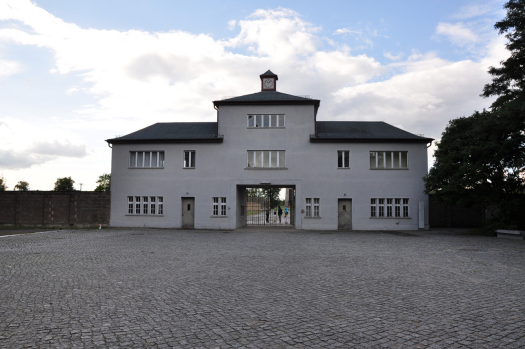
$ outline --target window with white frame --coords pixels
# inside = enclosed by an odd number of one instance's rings
[[[131,151],[129,159],[129,168],[164,168],[164,151]]]
[[[226,211],[227,213],[226,206],[226,197],[213,197],[213,208],[212,215],[215,216],[226,216]]]
[[[306,198],[306,217],[311,217],[312,215],[312,199],[310,198]]]
[[[388,217],[392,217],[393,216],[392,207],[392,203],[393,199],[386,199],[387,203],[385,204],[387,204],[386,208],[387,208],[386,212],[386,216]]]
[[[385,199],[378,199],[378,216],[380,217],[384,217],[384,211],[385,207],[384,205]]]
[[[313,199],[314,203],[314,217],[320,217],[320,200],[319,198],[315,198]]]
[[[226,197],[221,197],[221,216],[226,216]]]
[[[249,114],[247,121],[247,128],[277,128],[281,127],[281,128],[285,127],[285,114],[273,114],[255,115]]]
[[[409,218],[409,198],[371,198],[371,206],[370,217],[384,217]]]
[[[149,214],[149,197],[145,196],[143,198],[142,196],[143,209],[142,214]]]
[[[128,196],[128,215],[163,215],[163,197],[149,196]]]
[[[157,213],[160,215],[164,214],[163,213],[163,197],[159,197],[157,198],[158,204],[158,208]]]
[[[247,168],[285,168],[285,150],[259,150],[255,151],[249,150],[247,153]]]
[[[337,151],[338,159],[338,168],[349,168],[349,151]]]
[[[195,151],[191,151],[184,151],[184,168],[195,168]]]
[[[408,169],[408,160],[407,151],[370,151],[370,169]]]
[[[320,217],[320,199],[318,198],[306,198],[306,208],[305,213],[306,213],[305,217]]]

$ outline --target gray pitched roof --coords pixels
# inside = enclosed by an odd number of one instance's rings
[[[217,136],[217,122],[174,122],[170,123],[157,123],[137,131],[121,137],[105,140],[109,143],[144,143],[177,142],[222,142],[222,136]]]
[[[216,102],[234,102],[257,101],[314,101],[312,99],[288,94],[280,92],[274,91],[263,91],[255,93],[241,96],[230,98],[224,99],[220,101],[215,101]]]
[[[317,135],[310,135],[310,142],[335,142],[339,141],[346,142],[364,142],[368,141],[375,142],[381,141],[396,142],[415,142],[428,143],[434,139],[428,138],[410,133],[399,128],[393,126],[384,122],[354,121],[317,121],[316,128]]]
[[[277,75],[275,74],[269,70],[268,69],[265,73],[261,74],[261,76],[272,75]]]

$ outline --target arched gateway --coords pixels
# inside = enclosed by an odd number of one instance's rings
[[[427,145],[432,139],[410,133],[383,122],[357,121],[317,121],[320,100],[277,92],[278,76],[269,70],[260,76],[261,92],[213,101],[217,116],[217,122],[189,122],[157,123],[122,137],[106,140],[112,147],[111,226],[162,227],[209,229],[233,229],[253,224],[270,225],[278,220],[278,205],[288,209],[288,223],[298,229],[353,229],[364,230],[387,229],[420,229],[428,227],[428,197],[424,194],[422,177],[427,174]],[[272,196],[272,190],[284,191],[279,203]],[[253,189],[270,195],[253,195]]]

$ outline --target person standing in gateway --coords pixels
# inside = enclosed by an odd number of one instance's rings
[[[278,211],[279,223],[281,223],[281,219],[283,211],[282,210],[280,206],[278,206]]]

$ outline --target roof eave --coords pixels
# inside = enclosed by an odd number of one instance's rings
[[[220,136],[213,138],[196,138],[172,139],[174,138],[168,139],[110,139],[104,140],[109,144],[148,144],[171,143],[223,143],[224,136]]]
[[[247,101],[229,101],[225,100],[217,101],[213,101],[214,106],[229,105],[314,105],[318,108],[321,101],[312,99],[310,100],[269,100]]]
[[[310,142],[313,143],[422,143],[427,144],[435,140],[431,138],[358,138],[340,137],[336,138],[332,137],[321,137],[313,135],[310,135]]]

